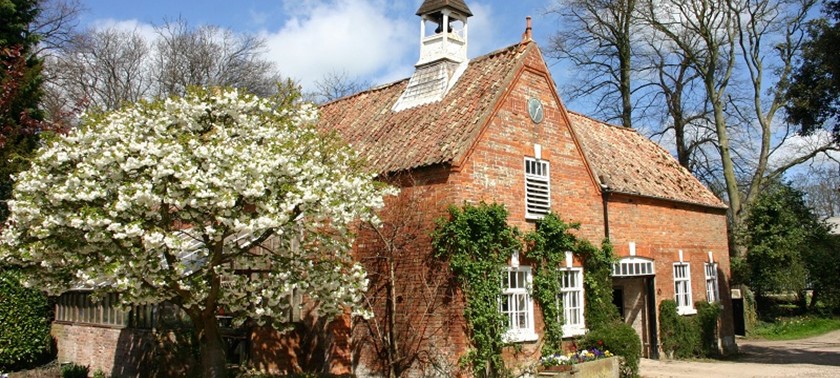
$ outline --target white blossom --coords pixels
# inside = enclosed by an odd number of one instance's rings
[[[237,315],[237,322],[248,316],[259,321],[285,321],[293,292],[316,302],[319,314],[336,315],[348,308],[362,314],[360,303],[368,282],[363,268],[351,258],[352,228],[357,220],[375,221],[374,210],[384,206],[382,197],[395,191],[374,183],[374,176],[361,170],[357,154],[335,139],[314,130],[318,110],[312,105],[274,99],[262,99],[232,90],[193,90],[185,96],[132,106],[109,114],[87,115],[78,129],[50,141],[36,153],[30,170],[17,174],[10,215],[0,238],[0,260],[27,268],[34,283],[54,293],[83,284],[102,292],[118,292],[125,303],[152,303],[179,298],[185,308],[205,309],[213,276],[222,281],[222,293],[216,304]],[[264,240],[262,247],[251,245],[254,240]],[[247,275],[237,273],[246,270],[258,273]]]

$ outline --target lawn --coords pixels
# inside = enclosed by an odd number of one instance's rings
[[[809,316],[798,316],[800,317],[780,318],[773,322],[760,322],[758,326],[750,333],[752,337],[768,339],[769,340],[790,340],[806,338],[821,335],[831,331],[840,329],[840,319],[836,318],[828,318]]]

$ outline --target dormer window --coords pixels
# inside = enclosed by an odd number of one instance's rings
[[[529,157],[525,157],[525,191],[526,213],[526,219],[539,219],[550,212],[550,186],[549,161]]]

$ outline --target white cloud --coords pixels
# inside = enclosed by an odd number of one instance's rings
[[[92,29],[101,31],[106,29],[115,30],[123,32],[131,32],[139,34],[145,41],[150,42],[155,40],[158,36],[153,25],[148,23],[142,22],[135,19],[125,20],[118,20],[108,18],[110,19],[100,19],[95,21],[89,25]]]
[[[389,17],[388,7],[385,2],[374,0],[307,0],[298,3],[280,30],[273,32],[267,31],[262,33],[268,44],[268,58],[277,64],[282,74],[297,80],[306,88],[329,72],[345,72],[351,77],[378,77],[382,78],[395,76],[394,72],[404,73],[406,65],[410,67],[410,52],[417,47],[418,30],[410,19]]]
[[[786,139],[778,149],[771,155],[768,163],[771,169],[777,168],[786,164],[798,158],[811,153],[816,150],[832,143],[832,136],[830,132],[826,130],[820,130],[806,136],[800,135],[796,135]],[[819,166],[825,164],[836,164],[824,154],[820,154],[811,161],[812,165]],[[840,159],[840,154],[836,151],[829,151],[828,154],[835,159]]]

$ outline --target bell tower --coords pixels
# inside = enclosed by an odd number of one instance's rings
[[[468,20],[473,14],[463,0],[425,0],[416,13],[420,18],[420,57],[415,65],[416,69],[400,99],[396,102],[392,110],[398,111],[434,102],[440,101],[453,86],[467,67]]]
[[[443,59],[449,60],[455,63],[461,63],[467,60],[468,24],[468,18],[473,15],[463,0],[425,0],[416,13],[421,18],[420,41],[420,57],[417,66]]]

